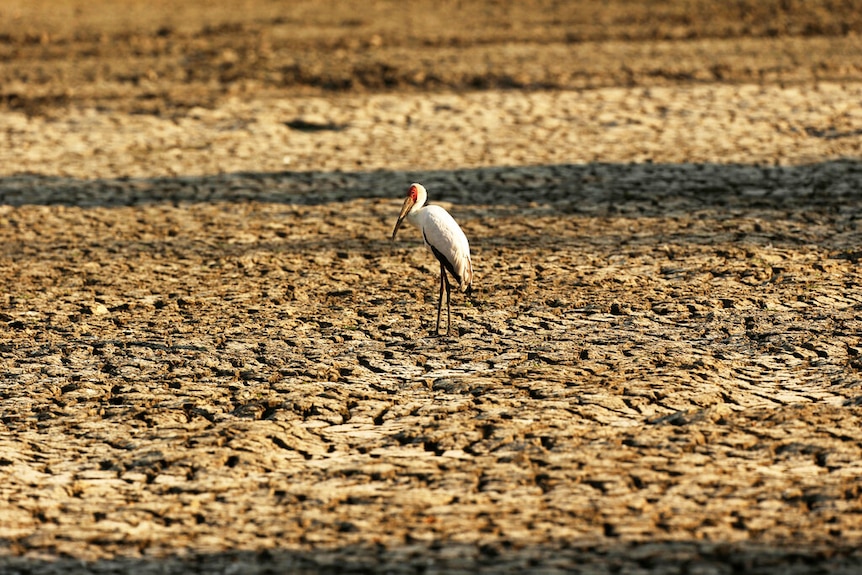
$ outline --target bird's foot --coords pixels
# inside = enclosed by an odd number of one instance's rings
[[[438,330],[433,330],[430,334],[434,337],[443,338],[456,338],[460,336],[460,333],[456,330],[455,334],[447,330],[442,332]]]

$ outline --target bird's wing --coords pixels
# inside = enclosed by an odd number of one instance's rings
[[[431,205],[424,210],[425,216],[421,226],[425,241],[436,257],[443,258],[444,265],[453,275],[464,292],[471,284],[473,273],[468,240],[460,227],[451,215],[442,207]]]

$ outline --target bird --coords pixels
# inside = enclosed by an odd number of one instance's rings
[[[446,295],[447,311],[447,324],[446,335],[449,335],[451,326],[451,313],[450,282],[447,273],[452,275],[461,292],[466,292],[472,288],[473,272],[469,243],[465,234],[453,217],[441,206],[427,204],[427,192],[424,186],[414,182],[409,188],[396,223],[392,233],[392,240],[395,240],[397,232],[405,219],[421,230],[425,244],[440,263],[440,288],[437,311],[436,335],[440,335],[441,312],[444,290]]]

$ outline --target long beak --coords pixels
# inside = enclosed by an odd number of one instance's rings
[[[394,240],[399,229],[402,223],[413,206],[414,206],[415,202],[411,197],[407,197],[404,202],[401,209],[398,219],[393,230],[392,236],[392,240]]]

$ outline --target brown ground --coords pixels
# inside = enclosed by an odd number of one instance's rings
[[[852,573],[862,568],[862,295],[859,272],[862,195],[862,2],[661,2],[431,2],[281,3],[248,0],[232,11],[211,2],[49,2],[9,0],[0,7],[0,495],[0,569],[5,573],[343,572]],[[411,181],[422,181],[464,226],[473,248],[477,292],[453,297],[455,338],[432,337],[437,269],[412,228],[388,241],[402,195]]]

